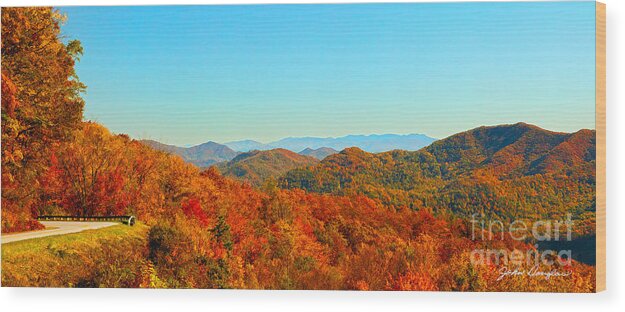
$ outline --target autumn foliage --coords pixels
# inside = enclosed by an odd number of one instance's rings
[[[522,123],[518,124],[476,128],[438,141],[423,149],[413,152],[399,150],[376,154],[368,153],[357,148],[350,148],[326,158],[317,166],[296,169],[289,172],[279,181],[280,186],[287,189],[300,188],[313,192],[340,195],[364,194],[387,206],[399,208],[405,207],[416,210],[428,207],[438,213],[450,213],[466,218],[475,213],[509,222],[520,219],[536,220],[545,219],[560,219],[570,213],[577,224],[577,236],[594,235],[595,203],[595,132],[590,130],[581,130],[575,133],[556,133]]]
[[[318,166],[290,171],[283,180],[254,181],[258,187],[223,176],[214,168],[203,170],[167,153],[157,151],[123,134],[113,134],[97,123],[81,121],[83,101],[79,96],[84,87],[75,76],[73,65],[83,51],[78,41],[61,42],[58,27],[64,18],[51,8],[2,8],[2,232],[39,228],[33,216],[51,213],[85,215],[134,214],[149,228],[143,236],[132,238],[131,254],[116,253],[113,238],[74,260],[90,267],[86,274],[58,256],[48,272],[69,271],[68,276],[52,275],[29,279],[19,275],[30,272],[2,272],[3,285],[45,285],[66,286],[117,287],[402,290],[481,291],[557,291],[588,292],[594,290],[594,267],[573,261],[570,266],[540,264],[542,269],[565,270],[573,275],[546,280],[517,278],[497,281],[501,265],[474,265],[470,258],[472,250],[483,247],[509,249],[532,250],[532,245],[508,238],[488,242],[472,241],[468,221],[455,212],[473,211],[477,204],[488,203],[495,214],[512,217],[500,211],[511,198],[502,194],[515,191],[531,204],[531,195],[550,190],[554,205],[577,203],[578,217],[591,206],[590,182],[578,184],[578,189],[556,193],[557,188],[569,185],[563,153],[572,153],[584,169],[585,152],[573,148],[587,137],[567,138],[569,143],[556,145],[561,151],[526,171],[536,171],[536,175],[514,179],[519,173],[496,158],[460,148],[439,150],[437,145],[426,153],[391,152],[374,156],[352,148],[329,157]],[[492,165],[486,169],[476,165],[491,157]],[[506,157],[520,158],[519,151],[509,149]],[[453,161],[463,152],[468,161]],[[537,214],[546,214],[549,207],[541,207]],[[433,196],[443,189],[448,191],[445,196]],[[525,212],[527,207],[523,206],[514,211]],[[590,172],[582,171],[581,180]]]
[[[74,62],[83,54],[79,41],[70,41],[65,45],[60,39],[60,25],[64,17],[56,11],[49,8],[36,8],[3,8],[2,13],[2,203],[2,232],[38,227],[36,221],[23,222],[32,219],[32,214],[36,212],[35,202],[39,194],[39,179],[49,165],[53,149],[61,142],[69,140],[74,130],[80,125],[84,103],[79,94],[85,87],[78,79],[74,70]]]

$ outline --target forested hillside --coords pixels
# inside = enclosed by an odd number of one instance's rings
[[[376,154],[368,153],[356,148],[351,148],[326,158],[318,166],[291,170],[280,182],[281,186],[288,189],[301,188],[312,192],[342,195],[364,194],[386,205],[398,208],[405,207],[417,210],[428,207],[439,213],[452,213],[465,217],[475,212],[508,220],[523,218],[533,219],[561,217],[569,211],[580,221],[578,228],[583,235],[594,231],[595,190],[595,132],[590,130],[581,130],[575,133],[555,133],[527,124],[520,123],[512,125],[482,127],[442,139],[417,152],[395,151]]]
[[[468,211],[480,207],[504,215],[530,212],[529,204],[535,204],[537,215],[567,211],[594,212],[591,191],[594,181],[591,131],[560,135],[525,125],[478,129],[449,138],[421,151],[371,154],[353,148],[328,157],[311,169],[290,171],[282,182],[286,190],[268,182],[261,189],[222,175],[213,167],[203,170],[174,155],[152,148],[124,134],[114,134],[98,123],[82,120],[83,101],[79,94],[84,88],[74,73],[74,64],[83,53],[79,41],[61,41],[62,16],[52,8],[2,8],[2,233],[41,228],[34,218],[40,214],[103,215],[134,214],[141,226],[133,231],[112,228],[100,237],[96,231],[76,239],[51,239],[50,245],[34,244],[35,251],[3,245],[2,286],[225,288],[275,289],[318,289],[589,292],[595,290],[595,268],[573,261],[563,264],[558,254],[549,254],[552,263],[540,263],[537,268],[542,271],[560,270],[568,274],[551,278],[513,278],[498,280],[500,270],[509,264],[497,257],[485,265],[473,263],[471,256],[474,249],[487,247],[534,252],[534,246],[509,238],[492,241],[474,241],[467,219],[443,211]],[[125,232],[133,239],[124,241],[115,236],[117,232]],[[517,263],[519,269],[532,269],[531,263]],[[17,252],[4,257],[5,249]],[[249,159],[263,155],[251,153]]]
[[[255,186],[260,186],[269,178],[276,179],[290,170],[298,168],[310,166],[319,163],[317,159],[309,156],[301,155],[285,149],[274,149],[272,150],[262,151],[256,150],[240,154],[230,161],[219,164],[217,166],[223,175],[245,181]]]

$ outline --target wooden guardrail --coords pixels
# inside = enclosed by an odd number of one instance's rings
[[[37,217],[37,221],[96,221],[107,222],[105,221],[114,222],[120,222],[132,226],[137,222],[135,217],[131,215],[123,216],[71,216],[49,215],[42,215]]]

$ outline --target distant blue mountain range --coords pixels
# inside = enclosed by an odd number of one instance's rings
[[[251,140],[236,141],[224,143],[227,146],[236,151],[245,152],[253,150],[268,150],[278,148],[283,148],[298,153],[306,149],[318,149],[323,147],[330,148],[339,151],[349,147],[358,147],[363,150],[374,153],[387,151],[397,149],[412,151],[417,150],[430,144],[436,140],[423,134],[409,134],[405,135],[391,134],[383,134],[381,135],[374,134],[370,135],[351,135],[335,138],[329,137],[325,138],[315,137],[290,137],[266,144]]]
[[[398,149],[412,151],[416,151],[436,140],[423,134],[411,134],[405,135],[385,134],[383,135],[352,135],[336,138],[303,137],[297,138],[290,137],[266,144],[251,140],[234,141],[222,144],[210,141],[202,144],[189,147],[182,147],[164,144],[151,140],[140,140],[145,144],[155,149],[181,156],[186,161],[201,167],[207,167],[215,164],[229,161],[240,154],[255,150],[265,151],[282,148],[299,154],[316,158],[320,160],[328,156],[350,147],[357,147],[365,151],[375,153]]]

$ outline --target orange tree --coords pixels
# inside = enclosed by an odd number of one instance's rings
[[[37,198],[39,179],[50,163],[51,150],[59,143],[69,139],[73,130],[78,126],[82,118],[83,101],[79,94],[86,88],[78,79],[74,70],[74,64],[83,51],[79,41],[69,41],[65,43],[61,40],[60,25],[65,19],[59,12],[51,8],[2,8],[2,39],[1,43],[2,71],[2,209],[3,232],[36,226],[36,223],[29,223],[33,200]]]

